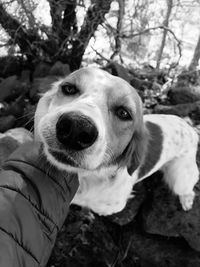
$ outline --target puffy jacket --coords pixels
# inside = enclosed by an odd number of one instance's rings
[[[45,266],[48,260],[55,242],[56,236],[64,221],[67,215],[69,205],[78,187],[78,180],[76,175],[60,171],[49,165],[42,154],[40,144],[34,143],[29,143],[18,148],[5,162],[0,173],[0,267],[32,267]]]

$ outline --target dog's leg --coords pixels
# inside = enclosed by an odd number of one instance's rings
[[[164,171],[164,178],[166,182],[172,190],[174,193],[178,195],[183,209],[187,211],[191,209],[194,201],[195,194],[193,189],[199,178],[199,171],[196,162],[196,151],[191,152],[191,150],[188,154],[178,158],[176,158],[172,160],[163,166],[162,170]]]

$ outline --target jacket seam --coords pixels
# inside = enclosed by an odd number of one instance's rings
[[[0,188],[11,190],[18,193],[28,201],[32,206],[34,208],[38,211],[37,212],[45,217],[55,226],[56,226],[57,230],[59,229],[59,228],[54,221],[51,221],[53,220],[49,218],[49,216],[44,213],[40,210],[39,209],[36,204],[33,203],[30,198],[26,197],[26,195],[25,195],[19,190],[18,190],[15,188],[8,186],[4,185],[0,185]],[[50,233],[52,232],[45,222],[43,222],[45,221],[41,219],[42,221],[48,229]]]
[[[26,248],[10,233],[0,226],[0,231],[4,232],[6,234],[12,239],[16,242],[17,245],[23,249],[26,253],[27,254],[36,261],[39,265],[40,267],[40,263],[34,255]]]

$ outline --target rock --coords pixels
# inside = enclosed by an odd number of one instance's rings
[[[20,77],[20,81],[24,83],[29,84],[30,82],[31,73],[30,70],[23,70],[21,73]]]
[[[148,90],[152,89],[151,90],[155,93],[153,94],[160,94],[161,92],[161,85],[154,81],[152,82],[145,80],[140,79],[136,77],[132,77],[130,81],[130,83],[135,89],[143,91]]]
[[[13,129],[12,129],[3,134],[0,134],[0,166],[2,165],[3,161],[7,159],[8,157],[20,144],[33,140],[33,137],[31,133],[25,129],[23,128],[15,128]]]
[[[171,103],[176,105],[177,104],[192,103],[200,100],[200,85],[195,86],[193,85],[189,85],[185,87],[181,87],[179,84],[178,86],[173,88],[168,92],[168,96]]]
[[[143,183],[139,183],[135,185],[133,189],[133,193],[134,197],[128,201],[126,206],[122,211],[109,216],[106,216],[107,219],[120,225],[125,225],[131,222],[135,217],[138,213],[139,210],[145,199],[146,191],[144,186]]]
[[[26,68],[30,68],[30,62],[29,62],[25,59],[20,56],[15,56],[17,55],[11,56],[2,56],[1,54],[0,61],[0,76],[3,77],[8,77],[12,75],[20,75],[21,71]]]
[[[184,240],[177,238],[164,238],[154,235],[145,234],[137,225],[131,224],[128,229],[121,234],[121,250],[127,257],[122,258],[121,265],[116,265],[118,266],[131,267],[129,266],[148,267],[182,267],[180,266],[189,267],[200,267],[200,254],[194,251],[188,247]]]
[[[103,267],[114,266],[113,263],[115,260],[118,253],[118,249],[115,244],[106,227],[100,218],[94,214],[86,210],[77,207],[72,205],[66,221],[62,229],[58,235],[56,243],[51,258],[47,267],[54,266],[58,266],[62,267],[66,266],[75,267],[90,267],[99,266]]]
[[[177,84],[179,84],[184,87],[185,86],[187,86],[189,84],[194,85],[196,85],[200,84],[200,70],[183,70],[179,75],[177,79]]]
[[[192,103],[196,101],[200,100],[200,71],[186,71],[188,70],[184,71],[178,76],[177,81],[177,82],[171,89],[168,93],[169,98],[172,104]]]
[[[128,70],[121,65],[116,62],[112,62],[108,64],[105,68],[105,70],[109,71],[111,74],[119,77],[125,80],[129,83],[130,83],[130,78],[128,72]]]
[[[130,83],[134,88],[138,90],[145,91],[147,89],[152,87],[152,82],[146,81],[147,80],[142,80],[136,77],[132,77],[130,81]]]
[[[45,76],[49,75],[49,73],[51,66],[50,64],[43,62],[39,62],[35,67],[35,69],[33,73],[33,78],[38,78],[47,77]]]
[[[156,105],[153,110],[153,113],[160,114],[170,114],[177,115],[182,117],[191,116],[197,121],[200,116],[200,101],[195,101],[197,102],[184,104],[170,105]]]
[[[21,99],[21,97],[17,99],[18,100],[13,101],[8,104],[3,102],[4,106],[0,112],[1,117],[2,116],[5,116],[12,115],[16,117],[21,117],[23,115],[25,104],[26,104],[24,99],[23,97]]]
[[[68,75],[72,72],[70,72],[70,68],[68,64],[63,64],[62,62],[58,61],[51,67],[49,74],[51,76],[58,76],[63,77]]]
[[[35,101],[36,102],[38,101],[40,97],[39,94],[42,94],[46,92],[51,89],[52,83],[59,79],[58,78],[54,76],[48,76],[44,78],[35,78],[33,81],[29,94],[31,99]]]
[[[11,115],[6,116],[0,117],[0,132],[4,132],[8,130],[13,127],[14,127],[16,120],[15,116]]]
[[[13,76],[11,76],[3,80],[0,84],[0,102],[10,100],[8,101],[13,100],[24,93],[27,89],[26,84],[22,82],[18,79],[16,75]]]
[[[193,208],[189,211],[185,212],[180,205],[178,197],[174,195],[168,188],[162,180],[160,181],[151,180],[151,184],[150,189],[151,193],[149,199],[144,205],[142,213],[143,217],[144,229],[147,233],[159,235],[169,237],[183,237],[194,250],[200,251],[200,200],[200,185],[197,186],[196,190],[197,194],[194,201]]]

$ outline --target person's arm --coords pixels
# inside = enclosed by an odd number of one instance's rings
[[[34,143],[30,143],[22,146],[14,152],[4,164],[0,176],[0,267],[32,267],[45,266],[48,260],[55,242],[56,237],[59,230],[63,224],[68,212],[69,205],[78,187],[78,180],[76,174],[68,174],[65,172],[59,171],[49,164],[41,154],[40,144]]]

